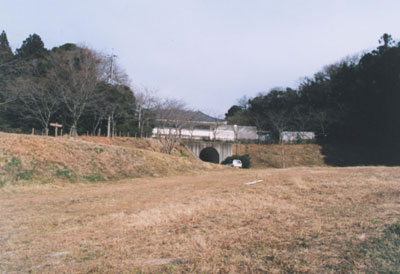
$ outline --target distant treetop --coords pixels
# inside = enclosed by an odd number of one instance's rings
[[[18,57],[25,58],[34,57],[32,58],[42,57],[47,51],[44,46],[44,44],[40,36],[36,34],[32,34],[25,40],[23,42],[20,48],[16,50],[16,54]]]

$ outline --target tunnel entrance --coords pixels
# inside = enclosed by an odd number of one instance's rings
[[[208,162],[215,163],[219,164],[219,154],[217,150],[211,147],[208,147],[204,149],[200,152],[200,154],[199,158],[203,161]]]

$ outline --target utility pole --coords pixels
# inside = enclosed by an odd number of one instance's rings
[[[108,83],[111,84],[113,84],[113,80],[114,68],[114,58],[118,56],[113,53],[113,51],[112,49],[112,54],[109,56],[110,60],[110,71],[108,79]]]
[[[109,56],[110,60],[110,70],[108,80],[108,82],[111,86],[113,83],[114,65],[114,58],[117,57],[117,56],[113,54],[113,48],[112,50],[112,54]],[[109,113],[108,117],[107,130],[107,137],[110,138],[112,133],[111,130],[111,116]]]
[[[142,113],[141,114],[142,110],[140,103],[137,108],[138,118],[138,128],[140,135],[140,137],[142,137],[141,126],[141,121],[142,123],[141,119]]]

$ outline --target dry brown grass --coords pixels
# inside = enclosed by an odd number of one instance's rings
[[[135,140],[131,138],[117,138],[112,140],[102,137],[92,137],[86,141],[83,137],[76,140],[71,140],[67,138],[60,138],[24,135],[0,133],[0,185],[10,183],[15,184],[38,183],[47,183],[58,181],[76,182],[82,180],[91,182],[141,177],[156,177],[186,173],[194,173],[206,170],[221,169],[222,167],[202,162],[196,159],[184,147],[178,147],[173,151],[173,155],[167,155],[159,152],[158,148],[160,144],[155,140]]]
[[[148,150],[161,153],[163,150],[162,144],[157,139],[149,138],[141,138],[143,139],[138,138],[120,137],[115,137],[111,139],[110,138],[93,136],[79,136],[78,138],[81,140],[97,143],[103,143],[101,144],[120,146],[124,147]],[[172,155],[180,156],[180,148],[178,145],[177,148],[172,151]]]
[[[365,258],[356,252],[358,247],[381,236],[386,225],[400,222],[400,168],[369,167],[365,168],[299,168],[275,170],[227,170],[210,172],[202,175],[128,180],[105,184],[36,185],[23,187],[5,186],[0,191],[0,272],[67,273],[197,272],[202,273],[240,273],[266,272],[275,273],[298,272],[355,272],[376,271]],[[252,185],[242,183],[257,179],[264,179],[263,183]]]
[[[233,144],[233,153],[241,155],[244,154],[249,154],[251,158],[252,167],[259,168],[272,167],[274,168],[308,166],[325,166],[324,157],[321,153],[322,149],[320,145],[312,144],[282,145],[269,145],[247,144]]]

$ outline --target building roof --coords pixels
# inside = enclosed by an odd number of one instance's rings
[[[223,119],[219,119],[208,115],[200,111],[188,111],[191,112],[191,119],[192,121],[203,122],[224,122],[224,120]]]
[[[201,124],[226,124],[225,120],[216,118],[208,115],[200,111],[183,110],[177,109],[161,109],[157,111],[157,116],[156,120],[161,121],[180,121],[193,122]]]

